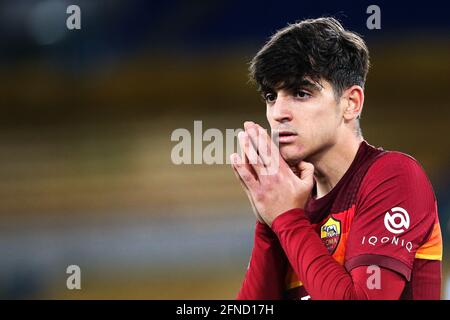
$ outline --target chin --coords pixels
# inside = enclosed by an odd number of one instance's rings
[[[289,166],[294,166],[301,162],[305,157],[305,156],[304,152],[300,152],[302,151],[297,149],[299,148],[290,148],[290,146],[285,146],[281,148],[280,149],[280,153],[282,157],[286,162]]]

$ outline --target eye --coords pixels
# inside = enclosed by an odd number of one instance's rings
[[[302,99],[306,99],[312,96],[311,95],[311,94],[305,91],[301,90],[295,93],[295,97],[298,98]]]
[[[265,94],[264,95],[263,97],[265,101],[269,103],[273,103],[276,99],[276,95],[273,93],[270,92]]]

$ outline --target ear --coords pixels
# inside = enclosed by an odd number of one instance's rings
[[[348,121],[359,118],[362,111],[364,100],[364,91],[359,85],[354,85],[349,88],[345,90],[342,96],[343,100],[343,116],[346,121]]]

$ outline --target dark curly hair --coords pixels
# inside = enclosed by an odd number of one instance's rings
[[[251,61],[249,70],[251,79],[256,83],[260,92],[272,92],[279,89],[286,89],[291,90],[298,89],[307,76],[318,84],[322,78],[330,82],[334,90],[335,97],[339,98],[344,90],[353,85],[364,86],[369,67],[369,54],[366,44],[360,36],[353,32],[345,30],[336,19],[328,17],[304,20],[295,24],[291,24],[275,33]]]

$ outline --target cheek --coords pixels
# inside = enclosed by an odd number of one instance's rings
[[[298,126],[302,133],[310,135],[322,131],[327,124],[329,120],[329,116],[324,108],[316,105],[304,109],[303,112],[296,115]]]
[[[334,135],[337,121],[335,112],[332,110],[333,106],[327,105],[323,105],[319,106],[315,106],[314,110],[309,113],[307,118],[305,118],[305,129],[307,129],[309,135],[312,139],[317,140],[326,140]]]
[[[324,100],[321,104],[316,106],[314,110],[315,114],[313,115],[319,124],[324,125],[334,127],[336,124],[338,117],[339,109],[338,104],[337,106],[333,97],[329,97],[331,98],[324,99]]]

